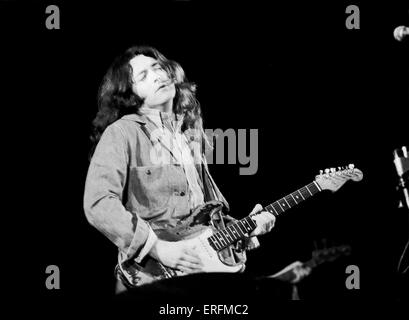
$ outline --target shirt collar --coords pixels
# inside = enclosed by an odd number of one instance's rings
[[[145,108],[143,109],[138,111],[138,113],[134,113],[126,115],[124,115],[121,119],[133,121],[140,123],[144,125],[148,122],[147,116],[150,115],[157,115],[161,117],[163,119],[167,119],[171,116],[167,113],[165,113],[155,109],[151,109]],[[182,124],[183,124],[184,115],[177,115],[173,113],[172,112],[172,116],[174,116],[177,120],[177,128],[180,129]]]
[[[138,122],[142,124],[146,124],[147,120],[145,115],[135,113],[131,113],[133,114],[124,115],[121,119],[132,121]]]

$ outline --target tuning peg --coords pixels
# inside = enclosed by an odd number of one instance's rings
[[[342,169],[342,167],[338,167],[338,171],[341,171]]]
[[[349,163],[348,168],[352,170],[353,168],[354,170],[354,164],[350,164]]]
[[[323,170],[319,170],[319,174],[322,175],[323,175]]]
[[[336,169],[334,168],[330,168],[331,173],[335,173],[336,171]]]
[[[326,168],[325,171],[325,172],[327,175],[330,171],[330,169]]]

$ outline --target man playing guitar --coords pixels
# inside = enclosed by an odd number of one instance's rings
[[[219,211],[214,214],[211,222],[208,213],[201,212],[192,216],[196,209],[209,201],[218,201],[228,211],[228,204],[210,175],[203,151],[209,144],[203,130],[200,106],[195,97],[195,86],[187,80],[180,65],[166,58],[153,47],[132,47],[116,59],[105,75],[99,90],[98,112],[93,122],[93,136],[94,149],[87,176],[84,197],[84,209],[88,221],[112,241],[119,248],[118,267],[118,288],[124,289],[123,283],[127,287],[143,283],[140,278],[131,278],[124,276],[124,269],[134,270],[136,275],[148,257],[158,261],[161,267],[167,267],[186,274],[203,271],[203,261],[194,248],[183,240],[198,234],[212,222],[223,226],[235,220]],[[259,246],[255,237],[269,231],[274,227],[275,216],[263,210],[261,205],[256,205],[251,214],[255,225],[251,232],[245,233],[246,237],[240,248],[236,247],[224,249],[221,259],[232,265],[239,265],[241,270],[245,259],[245,250]]]

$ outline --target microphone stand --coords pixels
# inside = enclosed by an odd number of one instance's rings
[[[399,178],[398,189],[402,190],[403,194],[403,204],[402,200],[398,207],[404,206],[409,212],[409,192],[408,188],[409,182],[409,161],[407,147],[403,146],[401,150],[397,149],[394,150],[394,162]]]
[[[397,190],[402,190],[403,198],[400,202],[398,207],[400,208],[404,207],[409,213],[409,193],[408,189],[409,181],[409,160],[408,155],[407,148],[408,147],[404,146],[400,149],[394,149],[394,162],[399,179]],[[407,256],[409,253],[409,238],[399,260],[397,270],[401,275],[407,274],[409,267],[409,263],[404,259],[408,260]]]

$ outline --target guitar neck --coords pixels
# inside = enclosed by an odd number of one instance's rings
[[[308,267],[312,269],[321,264],[322,262],[323,264],[323,261],[319,261],[319,260],[315,258],[312,258],[306,262],[303,263],[303,268]]]
[[[216,250],[220,250],[232,244],[238,240],[246,237],[246,235],[252,232],[257,226],[254,220],[249,215],[231,225],[228,227],[217,232],[208,239],[211,246]],[[315,181],[314,181],[309,184],[266,206],[263,210],[273,214],[276,218],[288,210],[316,194],[322,190]]]

